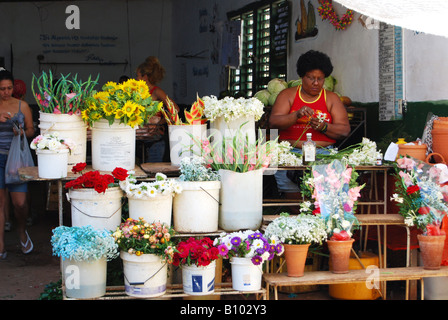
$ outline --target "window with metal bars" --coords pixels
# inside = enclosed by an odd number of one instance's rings
[[[283,21],[285,20],[284,15],[288,15],[289,4],[286,0],[278,1],[274,1],[260,1],[249,5],[237,11],[228,13],[228,19],[241,21],[241,31],[240,50],[241,54],[239,68],[230,68],[229,77],[229,86],[228,90],[231,95],[236,97],[240,96],[249,97],[253,96],[256,92],[267,87],[267,83],[274,78],[286,79],[287,73],[287,47],[285,44],[279,51],[275,41],[279,37],[278,32],[279,26],[275,24],[281,11]],[[283,34],[282,37],[287,44],[287,34]],[[288,30],[287,27],[282,26],[282,30]]]

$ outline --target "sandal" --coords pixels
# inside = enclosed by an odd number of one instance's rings
[[[28,254],[29,253],[33,250],[34,246],[33,243],[30,238],[27,231],[25,231],[27,238],[27,240],[25,244],[22,242],[20,242],[22,247],[22,251],[24,254]]]
[[[6,251],[2,253],[0,253],[0,260],[2,260],[6,259],[7,255],[7,252]]]

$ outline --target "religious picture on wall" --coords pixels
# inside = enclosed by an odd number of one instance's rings
[[[296,20],[296,24],[295,39],[296,41],[311,37],[317,36],[318,30],[316,26],[316,22],[315,9],[311,2],[312,1],[308,1],[307,5],[305,4],[305,0],[300,0],[300,15]]]

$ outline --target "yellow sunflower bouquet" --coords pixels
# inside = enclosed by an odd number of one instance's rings
[[[110,126],[116,120],[132,127],[139,126],[146,124],[151,117],[161,110],[163,106],[162,102],[153,101],[149,89],[145,81],[141,80],[130,79],[125,82],[118,84],[114,82],[108,82],[102,87],[102,91],[94,93],[87,106],[82,112],[82,118],[90,127],[95,122],[104,119],[108,120]]]

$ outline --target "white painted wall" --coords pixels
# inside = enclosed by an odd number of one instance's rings
[[[78,73],[84,80],[89,75],[100,74],[100,83],[117,79],[123,74],[135,76],[135,68],[148,56],[157,55],[168,72],[160,86],[179,104],[191,104],[197,95],[217,95],[226,88],[225,68],[219,63],[220,43],[220,28],[227,19],[227,12],[238,9],[254,1],[247,0],[89,0],[91,1],[0,2],[0,56],[6,57],[6,66],[10,67],[10,44],[13,50],[15,77],[22,79],[30,86],[32,73],[39,73],[38,54],[44,53],[42,35],[115,36],[116,40],[108,42],[114,47],[92,49],[88,53],[104,61],[120,62],[127,61],[128,65],[82,65],[58,64],[42,66],[45,71],[50,67],[56,73]],[[316,12],[316,18],[319,35],[313,39],[294,41],[294,22],[299,15],[300,0],[291,0],[292,8],[290,42],[288,61],[288,80],[297,78],[295,65],[299,55],[310,49],[326,52],[332,59],[334,66],[333,76],[338,80],[337,91],[359,102],[378,102],[378,31],[365,29],[358,21],[359,14],[355,13],[354,22],[344,31],[336,31],[328,21],[322,21]],[[443,87],[448,81],[447,65],[448,39],[437,36],[419,34],[406,30],[405,35],[406,97],[408,101],[448,100],[448,91]],[[65,8],[72,4],[78,5],[81,13],[81,29],[77,31],[65,29]],[[65,54],[53,55],[46,53],[46,61],[52,60],[62,62],[82,62],[86,54]],[[345,10],[342,6],[335,4],[336,11],[341,17]],[[319,5],[317,0],[311,0],[316,9]],[[27,101],[33,103],[32,96],[28,93]],[[214,32],[206,29],[214,26]]]

